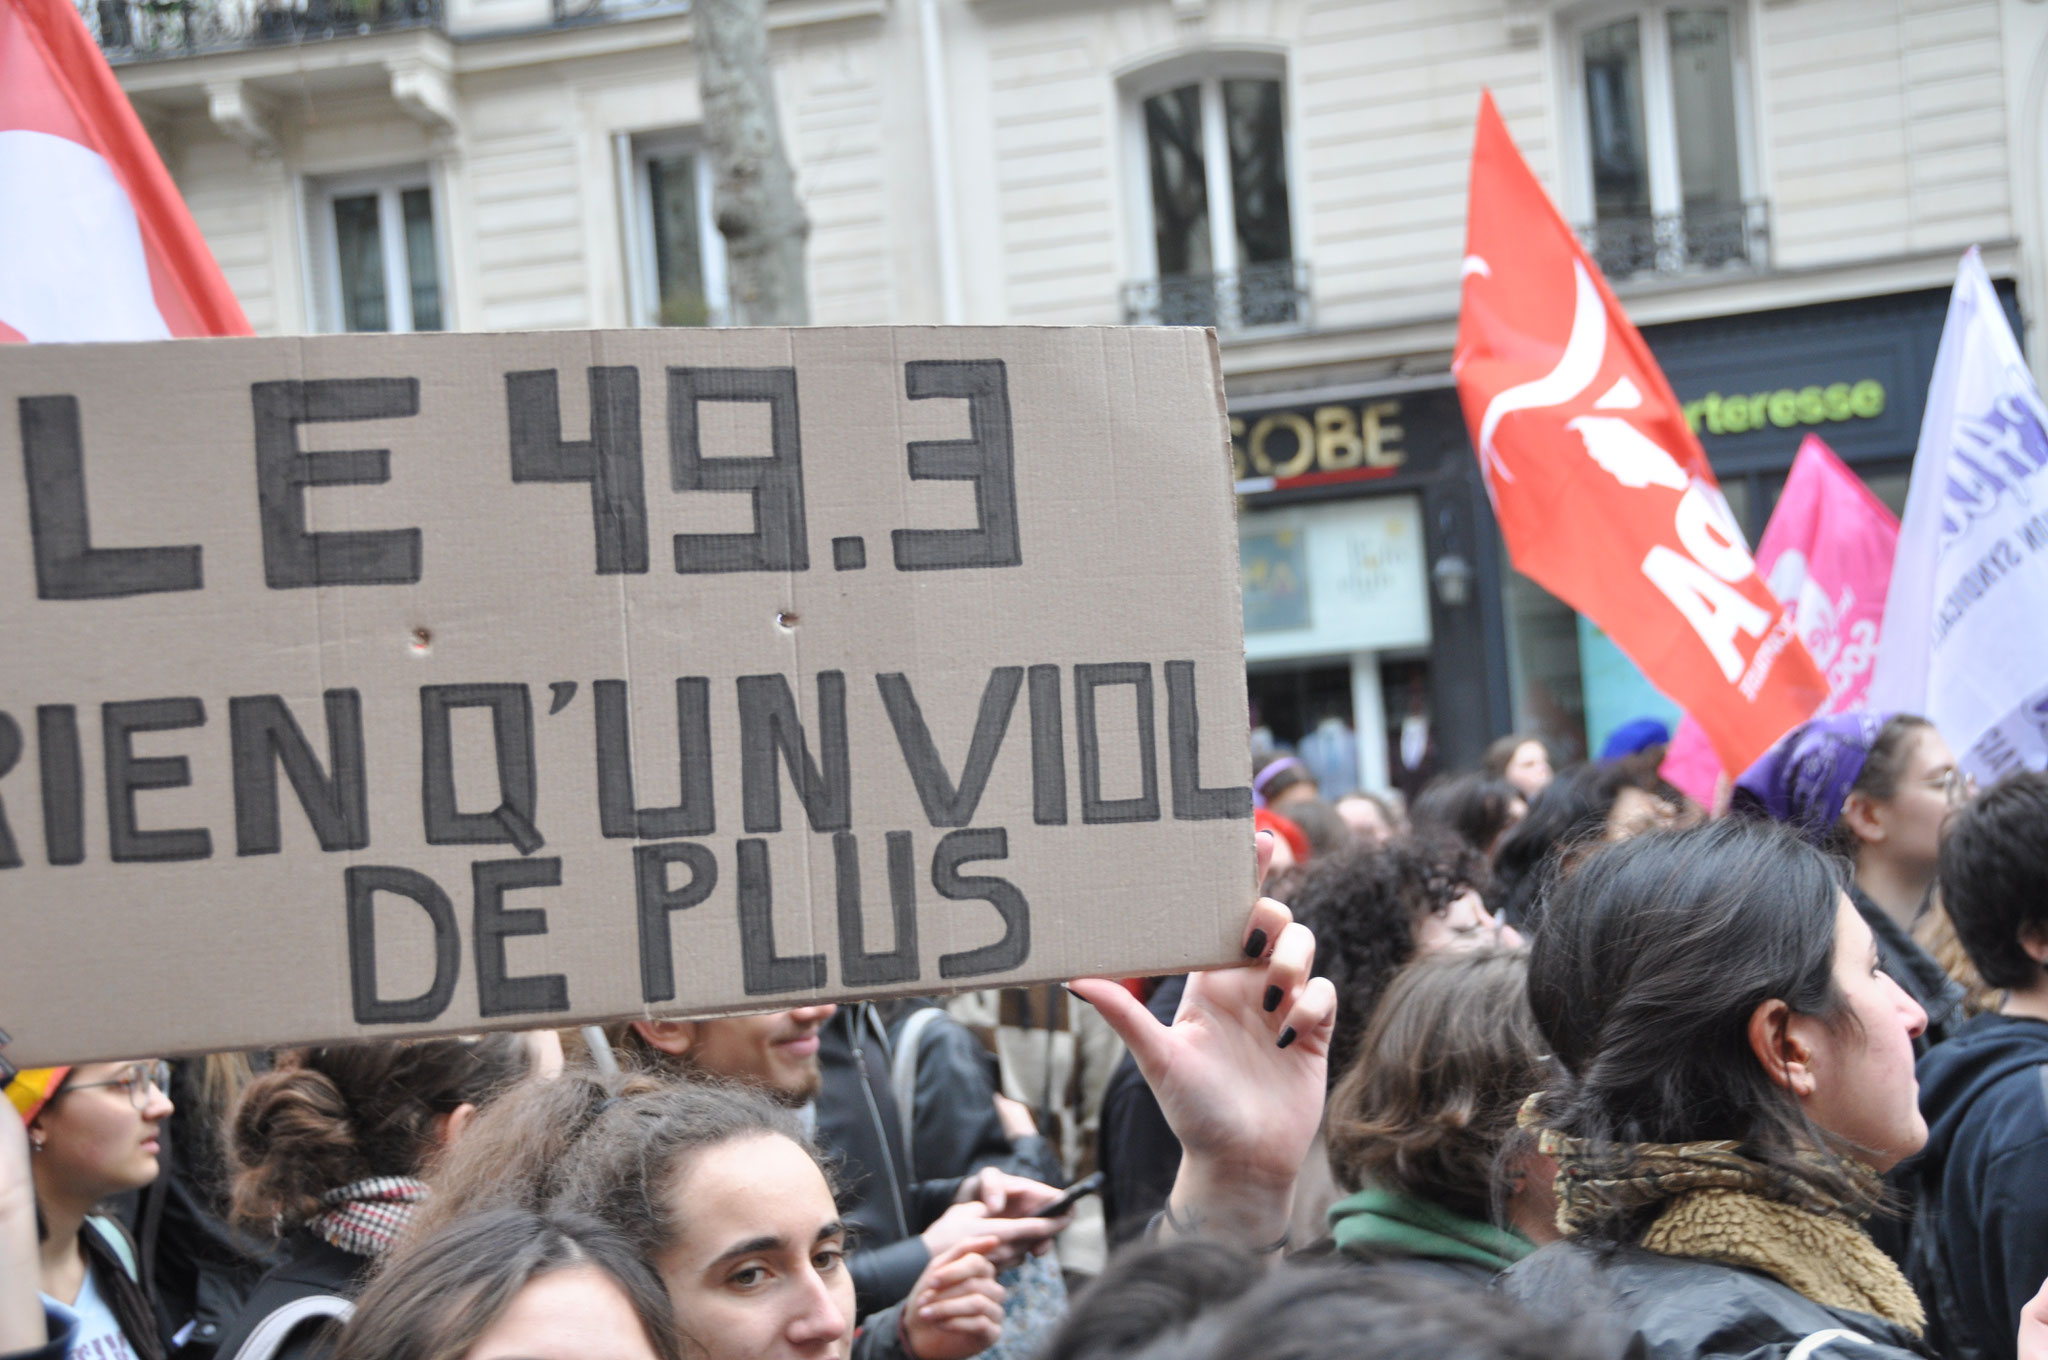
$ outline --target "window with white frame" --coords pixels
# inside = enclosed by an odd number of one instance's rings
[[[311,246],[316,253],[314,311],[321,330],[356,332],[438,331],[446,328],[443,258],[432,186],[425,167],[318,181],[309,196]]]
[[[643,326],[723,325],[729,313],[723,239],[713,222],[710,162],[695,143],[682,133],[619,137],[630,309],[633,324]]]
[[[1578,211],[1599,264],[1612,277],[1747,263],[1759,266],[1766,233],[1761,205],[1755,202],[1741,5],[1633,5],[1582,10],[1565,29],[1581,171],[1575,186]]]
[[[1167,64],[1127,82],[1131,217],[1137,226],[1132,247],[1143,278],[1125,289],[1127,320],[1216,326],[1229,330],[1300,324],[1306,320],[1303,274],[1295,253],[1283,71],[1278,58],[1246,55]]]

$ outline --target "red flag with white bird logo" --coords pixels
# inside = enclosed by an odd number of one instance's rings
[[[145,340],[184,336],[249,335],[251,328],[129,102],[70,0],[0,0],[0,341],[63,341]]]
[[[1684,707],[1704,728],[1725,768],[1740,771],[1826,700],[1829,686],[1798,637],[1794,619],[1761,579],[1699,443],[1651,352],[1515,147],[1489,94],[1482,98],[1472,169],[1459,327],[1453,371],[1483,476],[1515,567],[1599,625],[1660,690]]]

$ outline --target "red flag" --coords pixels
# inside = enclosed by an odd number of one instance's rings
[[[79,341],[252,334],[251,328],[128,100],[70,0],[0,0],[0,206],[0,340]]]
[[[1454,373],[1486,484],[1515,567],[1600,625],[1656,686],[1700,721],[1726,768],[1741,769],[1826,700],[1829,687],[1798,637],[1795,622],[1762,582],[1705,457],[1650,351],[1516,149],[1489,95],[1482,100],[1472,169],[1463,291]]]

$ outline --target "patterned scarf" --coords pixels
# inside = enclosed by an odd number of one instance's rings
[[[429,1188],[419,1179],[400,1175],[364,1179],[327,1193],[321,1200],[326,1208],[307,1222],[308,1229],[331,1245],[356,1255],[372,1258],[382,1257],[402,1236]]]
[[[1567,1236],[1576,1235],[1610,1214],[1664,1205],[1640,1245],[1659,1254],[1708,1260],[1766,1273],[1822,1306],[1870,1314],[1921,1335],[1926,1321],[1923,1307],[1901,1272],[1860,1226],[1881,1193],[1881,1178],[1858,1163],[1847,1163],[1862,1192],[1857,1203],[1838,1203],[1814,1186],[1741,1155],[1731,1140],[1676,1144],[1603,1145],[1542,1129],[1538,1148],[1557,1162],[1558,1227]],[[1540,1126],[1534,1096],[1519,1120],[1525,1127]]]

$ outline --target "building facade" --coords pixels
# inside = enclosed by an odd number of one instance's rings
[[[1539,729],[1569,758],[1662,702],[1598,631],[1510,568],[1490,516],[1450,381],[1470,142],[1480,90],[1491,89],[1525,155],[1584,237],[1662,361],[1754,542],[1803,434],[1820,433],[1897,509],[1958,253],[1977,244],[2020,324],[2048,303],[2043,125],[2048,103],[2048,5],[2029,0],[769,0],[778,102],[809,216],[812,318],[821,323],[1214,324],[1222,339],[1240,491],[1248,660],[1257,726],[1328,757],[1336,780],[1414,787],[1510,728]],[[651,0],[85,0],[81,3],[259,332],[711,325],[725,315],[726,278],[711,214],[687,3]]]

